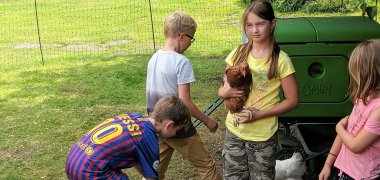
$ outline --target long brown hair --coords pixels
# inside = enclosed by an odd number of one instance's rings
[[[242,20],[243,28],[245,32],[245,25],[247,21],[247,17],[249,13],[253,13],[263,19],[267,20],[271,22],[275,19],[274,11],[271,4],[268,2],[264,0],[256,0],[246,9],[243,15]],[[280,50],[280,48],[276,42],[274,36],[274,28],[271,32],[273,47],[272,51],[271,58],[268,58],[268,62],[270,59],[270,67],[267,75],[268,79],[272,79],[276,77],[278,77],[278,69],[277,69]],[[232,58],[233,60],[233,65],[235,65],[239,64],[243,62],[247,62],[248,57],[252,48],[253,44],[252,40],[249,40],[248,43],[240,45],[235,52],[235,53]]]
[[[362,99],[364,104],[366,105],[371,95],[373,95],[376,91],[380,90],[380,39],[372,39],[359,43],[352,53],[350,57],[349,64],[348,69],[349,67],[350,80],[349,93],[352,100]]]

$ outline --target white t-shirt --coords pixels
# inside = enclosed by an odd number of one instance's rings
[[[152,56],[148,64],[146,84],[146,95],[147,111],[149,115],[153,112],[154,106],[158,100],[164,96],[171,95],[178,97],[178,85],[190,83],[195,81],[195,78],[191,62],[184,56],[174,51],[165,51],[160,49]]]

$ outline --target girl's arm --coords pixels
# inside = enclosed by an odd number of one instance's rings
[[[282,89],[284,93],[284,100],[282,101],[277,105],[272,108],[264,110],[259,110],[253,107],[244,107],[245,109],[241,113],[237,113],[235,114],[239,116],[244,118],[238,122],[241,123],[248,123],[258,119],[262,119],[273,116],[276,116],[289,111],[297,107],[298,103],[298,93],[297,84],[295,76],[295,74],[293,73],[281,79],[281,83]],[[247,113],[248,109],[252,113]]]
[[[342,143],[339,137],[340,136],[336,136],[336,137],[332,146],[330,150],[324,165],[319,175],[319,180],[327,180],[331,173],[331,168],[335,161],[340,151]]]
[[[362,129],[357,135],[356,137],[349,133],[346,129],[347,124],[348,122],[348,118],[343,118],[336,126],[336,131],[339,137],[349,150],[354,153],[360,153],[370,146],[373,142],[379,138],[379,135],[368,132],[366,129]],[[370,116],[368,121],[373,120],[380,122],[380,107],[379,107],[375,109],[374,109]]]
[[[218,96],[223,99],[225,99],[233,97],[242,97],[244,95],[244,91],[235,88],[231,88],[228,82],[227,81],[227,77],[224,73],[223,82],[218,91]],[[227,69],[231,66],[227,64],[226,69]]]
[[[281,79],[281,84],[284,95],[284,100],[282,101],[277,105],[272,108],[265,110],[258,111],[257,118],[255,116],[255,119],[261,119],[273,116],[276,116],[289,111],[297,107],[298,103],[298,91],[296,79],[295,74],[293,73]]]

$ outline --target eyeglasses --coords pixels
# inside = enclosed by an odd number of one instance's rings
[[[193,43],[195,40],[196,39],[191,36],[185,33],[185,35],[191,39],[190,42],[191,43]]]
[[[195,40],[196,39],[191,36],[185,33],[184,32],[185,36],[186,36],[190,38],[190,40],[191,38],[190,43],[193,43]],[[180,36],[179,34],[178,36]]]

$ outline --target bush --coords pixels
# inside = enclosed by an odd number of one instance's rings
[[[301,11],[304,12],[308,13],[325,12],[331,13],[336,12],[352,12],[358,9],[357,8],[357,7],[360,1],[356,0],[339,0],[341,1],[333,0],[312,0],[314,1],[309,1],[302,7]]]
[[[302,8],[305,3],[311,0],[272,0],[272,3],[273,7],[276,11],[283,12],[293,12],[297,11]]]
[[[277,11],[282,12],[294,12],[299,11],[307,13],[330,12],[352,12],[358,10],[358,7],[361,2],[361,0],[266,0],[271,3],[276,12]],[[247,5],[256,0],[241,0],[241,2]],[[369,1],[377,1],[375,0],[366,0]]]
[[[294,12],[300,9],[305,3],[306,2],[311,0],[266,0],[271,3],[274,9],[281,12]],[[249,4],[256,0],[240,0],[245,4]]]

